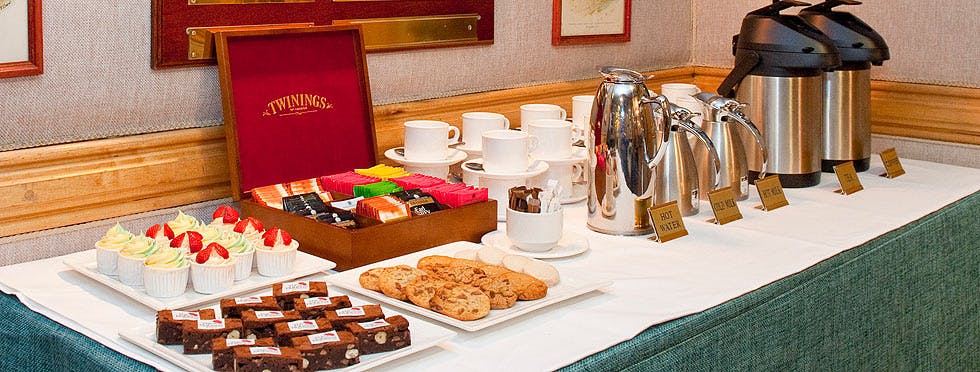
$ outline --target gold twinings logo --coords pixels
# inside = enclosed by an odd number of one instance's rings
[[[293,116],[313,113],[333,108],[334,106],[325,97],[314,94],[291,94],[274,100],[268,103],[265,110],[262,114],[264,116]]]

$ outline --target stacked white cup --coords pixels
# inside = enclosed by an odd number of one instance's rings
[[[692,96],[702,91],[696,85],[683,83],[668,83],[661,85],[661,94],[665,96],[670,102],[686,109],[695,114],[702,114],[702,105]],[[689,142],[693,148],[698,141],[693,141],[693,134],[688,133]],[[695,116],[692,120],[700,126],[701,116]]]
[[[454,150],[449,145],[459,142],[460,136],[459,128],[442,121],[430,120],[412,120],[404,123],[404,151],[405,169],[410,172],[444,178],[449,174],[449,164],[446,164]]]

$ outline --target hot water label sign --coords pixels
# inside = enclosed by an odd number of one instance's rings
[[[841,186],[841,190],[836,190],[845,195],[849,195],[857,192],[863,190],[863,186],[858,177],[853,162],[849,162],[832,167],[833,168]]]
[[[648,212],[653,222],[656,235],[650,239],[663,243],[688,235],[676,200],[663,204],[654,206],[649,208]]]
[[[890,148],[879,153],[886,172],[884,175],[888,178],[894,178],[906,174],[895,149],[895,148]]]

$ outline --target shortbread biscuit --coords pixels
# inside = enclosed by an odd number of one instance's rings
[[[404,287],[411,281],[426,274],[425,271],[405,265],[398,265],[400,266],[391,267],[385,270],[379,275],[378,284],[384,294],[390,297],[401,300],[408,300],[406,293],[404,291]]]
[[[490,298],[482,291],[476,287],[459,284],[455,284],[447,287],[438,288],[431,300],[432,310],[433,310],[456,319],[466,321],[479,319],[488,315],[491,308],[490,303]]]
[[[497,248],[492,247],[488,246],[484,246],[477,251],[478,260],[484,263],[494,265],[502,265],[502,261],[506,254],[505,252]]]
[[[518,295],[513,284],[510,279],[504,276],[497,277],[489,277],[475,281],[474,285],[487,294],[490,299],[491,309],[506,309],[514,306],[518,298]]]
[[[362,273],[359,277],[359,284],[364,288],[375,291],[381,291],[381,290],[378,284],[379,275],[388,267],[381,267],[368,270]]]
[[[466,249],[455,253],[454,256],[456,258],[466,259],[473,260],[477,260],[477,250],[473,249]]]
[[[522,272],[525,265],[531,261],[530,258],[521,255],[509,254],[502,259],[502,263],[504,267],[513,271],[518,272]]]
[[[503,279],[507,279],[513,284],[518,296],[518,300],[535,300],[540,299],[546,296],[548,288],[547,284],[540,280],[534,277],[523,273],[513,272],[500,275],[499,278]]]
[[[408,283],[405,287],[404,291],[409,300],[416,305],[427,309],[431,309],[431,301],[438,289],[456,284],[444,280],[438,279],[432,276],[426,275],[417,278]]]
[[[533,260],[524,266],[524,270],[523,272],[536,278],[544,282],[550,287],[557,285],[560,281],[560,276],[558,270],[553,266],[545,262],[537,260]]]

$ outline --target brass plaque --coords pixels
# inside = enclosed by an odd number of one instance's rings
[[[906,173],[900,161],[895,148],[890,148],[879,153],[886,172],[884,175],[888,178],[895,178]]]
[[[656,236],[649,239],[662,243],[689,235],[686,229],[676,200],[648,208],[648,212],[653,221]]]
[[[478,41],[477,24],[480,18],[479,14],[448,15],[362,19],[338,20],[331,22],[336,25],[355,24],[361,25],[366,51],[392,50],[422,46],[428,46]]]
[[[225,5],[248,4],[262,4],[285,3],[312,3],[317,0],[187,0],[189,5]]]
[[[187,29],[188,41],[188,60],[206,60],[216,58],[215,52],[214,35],[219,32],[227,31],[246,30],[258,30],[278,28],[293,28],[312,27],[314,23],[292,23],[288,24],[249,25],[243,26],[226,26],[204,27],[193,27]]]
[[[714,223],[723,225],[743,218],[736,201],[736,194],[732,186],[720,189],[709,192],[708,197],[714,216]],[[734,187],[738,187],[736,184]]]
[[[842,193],[844,195],[849,195],[857,192],[863,190],[863,186],[858,177],[853,162],[848,162],[833,167],[837,177],[841,186],[841,189],[835,191]]]
[[[762,209],[765,211],[770,211],[789,205],[782,188],[781,183],[777,175],[772,175],[770,176],[756,181],[756,186],[762,202]]]

